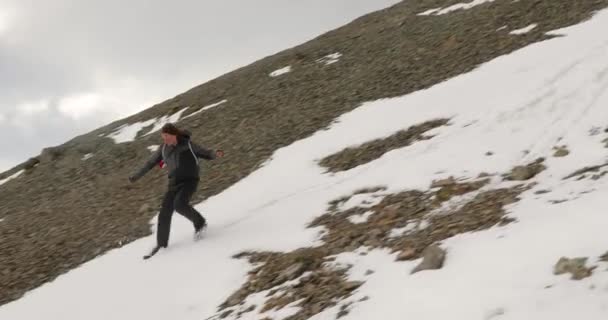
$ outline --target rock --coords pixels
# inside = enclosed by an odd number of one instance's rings
[[[229,315],[233,313],[233,310],[226,310],[226,311],[220,314],[220,318],[223,319],[229,316]]]
[[[299,262],[292,265],[286,269],[279,275],[278,279],[282,282],[294,279],[303,273],[305,269],[305,264],[301,262]]]
[[[604,253],[601,257],[600,255],[600,261],[608,262],[608,252]]]
[[[360,287],[365,282],[359,281],[349,281],[344,284],[344,289],[348,291],[352,291]]]
[[[545,160],[541,158],[530,164],[523,166],[517,166],[513,168],[511,172],[507,176],[507,180],[519,181],[523,181],[531,179],[539,173],[547,168],[541,163]]]
[[[541,194],[545,194],[551,192],[551,190],[550,190],[542,189],[544,190],[539,190],[534,192],[534,194],[540,195]]]
[[[374,273],[374,271],[370,269],[368,269],[365,273],[366,276],[368,276]]]
[[[434,244],[426,248],[423,252],[423,261],[416,267],[410,272],[413,274],[424,270],[428,270],[439,269],[443,266],[445,259],[446,255],[446,251],[441,248],[438,245]]]
[[[224,302],[223,307],[224,308],[231,307],[237,305],[242,302],[244,298],[247,294],[248,293],[241,291],[243,290],[239,290],[234,293]]]
[[[439,180],[434,180],[431,185],[431,188],[435,188],[447,186],[452,185],[457,183],[453,176],[450,177],[445,179]]]
[[[488,153],[487,151],[485,155],[488,156],[492,156],[494,153],[490,151],[488,151]]]
[[[338,319],[343,317],[347,315],[348,315],[349,311],[349,305],[342,305],[340,308],[340,310],[337,315],[336,318]]]
[[[415,255],[416,254],[416,250],[413,248],[405,248],[405,249],[401,251],[401,253],[397,256],[396,260],[399,261],[403,261],[412,259]]]
[[[556,157],[563,157],[567,156],[570,152],[569,151],[565,146],[563,146],[554,148],[556,151],[555,151],[553,156]]]
[[[29,159],[24,163],[23,168],[25,170],[30,170],[34,168],[34,167],[40,163],[40,160],[37,158],[34,157]]]
[[[45,163],[54,161],[60,158],[66,151],[65,147],[61,146],[58,146],[54,147],[49,147],[42,150],[40,157],[39,156],[40,161]]]
[[[580,280],[591,276],[592,272],[596,267],[586,267],[587,257],[572,258],[572,259],[565,257],[561,257],[554,267],[554,275],[560,275],[566,273],[570,273],[573,280]]]

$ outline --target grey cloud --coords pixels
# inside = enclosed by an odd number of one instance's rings
[[[0,172],[7,168],[3,163],[15,164],[39,152],[41,148],[68,140],[75,134],[85,132],[125,114],[99,110],[102,114],[75,121],[53,108],[41,114],[24,117],[17,112],[18,105],[39,101],[56,102],[66,97],[87,93],[101,93],[115,99],[128,99],[129,112],[136,112],[228,71],[312,38],[323,32],[344,24],[361,15],[394,4],[399,0],[256,0],[171,1],[159,0],[108,0],[104,1],[68,0],[41,1],[25,0],[5,0],[0,3],[0,10],[7,7],[16,9],[16,17],[6,33],[0,34],[0,113],[7,117],[3,126],[10,135],[0,143],[0,148],[16,147],[6,140],[20,141],[26,139],[13,155],[0,154]],[[131,78],[134,89],[115,84]],[[26,127],[10,127],[17,117]],[[20,134],[11,137],[11,129]]]

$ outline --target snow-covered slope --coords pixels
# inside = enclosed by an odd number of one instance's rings
[[[145,238],[104,255],[0,308],[0,319],[148,319],[204,319],[217,316],[218,307],[247,280],[247,272],[254,268],[244,260],[231,257],[246,250],[285,251],[321,245],[320,228],[305,228],[315,218],[325,213],[329,202],[364,187],[387,186],[382,195],[413,189],[427,190],[432,181],[452,176],[471,181],[484,171],[491,177],[486,189],[515,186],[519,182],[503,180],[501,174],[542,157],[547,168],[529,181],[536,184],[520,195],[520,200],[506,208],[514,223],[450,237],[440,244],[447,252],[444,268],[409,274],[420,260],[397,262],[389,249],[359,249],[337,255],[335,263],[354,265],[348,272],[350,279],[364,282],[345,302],[352,302],[344,319],[455,319],[606,319],[608,315],[608,264],[598,259],[608,248],[606,202],[608,182],[600,173],[591,178],[564,178],[584,167],[604,164],[608,153],[604,140],[608,134],[608,43],[604,30],[608,30],[608,11],[604,10],[585,23],[553,32],[564,36],[541,42],[485,64],[471,72],[425,90],[402,97],[369,102],[341,117],[329,128],[277,151],[270,162],[239,183],[196,207],[209,219],[211,227],[204,241],[191,242],[191,225],[175,215],[170,249],[145,262],[141,257],[154,243],[154,237]],[[426,133],[435,137],[386,153],[377,160],[331,175],[318,165],[318,160],[352,146],[388,136],[400,130],[436,118],[449,118],[449,124]],[[592,275],[579,281],[553,273],[553,266],[562,257],[589,257],[588,265],[597,266]],[[248,297],[243,307],[251,307],[240,319],[282,319],[298,311],[297,302],[282,309],[260,313],[267,291]],[[335,306],[315,315],[312,319],[335,319],[341,308]],[[554,157],[555,147],[566,146],[570,153],[563,157]],[[226,317],[235,320],[236,312]]]

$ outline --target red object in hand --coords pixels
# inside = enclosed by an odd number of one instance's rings
[[[164,168],[165,164],[163,160],[160,160],[159,165],[160,168]]]

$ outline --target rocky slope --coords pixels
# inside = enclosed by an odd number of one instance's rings
[[[164,177],[158,169],[135,185],[129,185],[125,178],[149,156],[148,146],[160,143],[156,134],[144,135],[155,123],[151,119],[180,115],[179,124],[191,130],[200,144],[225,149],[227,158],[204,164],[204,182],[195,199],[199,201],[224,190],[249,174],[269,159],[274,150],[306,137],[327,126],[338,116],[370,100],[401,95],[425,88],[472,69],[484,62],[549,37],[546,32],[582,21],[595,11],[608,5],[607,0],[555,1],[526,0],[514,1],[492,1],[440,14],[441,10],[419,15],[433,9],[448,8],[459,1],[407,1],[360,18],[349,24],[296,47],[266,58],[197,87],[131,117],[113,123],[61,145],[44,150],[40,156],[0,175],[0,181],[23,170],[22,174],[0,185],[0,304],[5,303],[110,249],[118,247],[150,233],[148,222],[156,213],[165,185]],[[403,260],[418,257],[434,241],[463,230],[473,230],[502,221],[501,205],[513,202],[520,188],[479,193],[479,203],[471,204],[484,209],[476,221],[458,220],[458,214],[432,222],[440,226],[387,242],[383,224],[390,220],[390,227],[401,226],[405,221],[391,218],[391,209],[406,203],[413,217],[440,204],[429,200],[432,193],[404,194],[388,198],[376,208],[381,214],[356,228],[348,239],[374,246],[384,246],[403,251]],[[325,245],[308,253],[302,263],[294,252],[273,260],[279,265],[267,265],[271,273],[287,267],[295,271],[284,274],[285,281],[311,270],[308,276],[338,288],[331,293],[346,297],[358,284],[341,282],[340,276],[319,267],[325,256],[346,250],[339,231],[343,222],[321,217],[315,224],[326,226],[330,230],[324,239]],[[414,143],[424,135],[424,124],[379,143],[371,142],[360,149],[341,152],[323,162],[330,171],[340,171],[359,164],[362,159],[372,159],[391,149]],[[134,142],[116,143],[110,136],[124,125],[147,122]],[[454,182],[444,183],[436,194],[439,199],[458,193],[473,192],[481,180],[465,186]],[[258,286],[245,284],[223,308],[239,312],[234,307],[245,295],[263,290],[269,286],[261,282]],[[304,318],[326,306],[311,298],[309,307],[294,319]],[[243,255],[255,262],[274,257],[275,253],[252,253]],[[282,299],[278,296],[271,302],[277,305],[291,303],[294,298]],[[294,288],[293,297],[308,297],[305,289]],[[291,66],[289,73],[270,77],[271,72]],[[350,216],[361,212],[341,212],[337,216]],[[221,105],[203,110],[207,106],[224,100]],[[252,274],[251,281],[261,275],[257,272]]]

